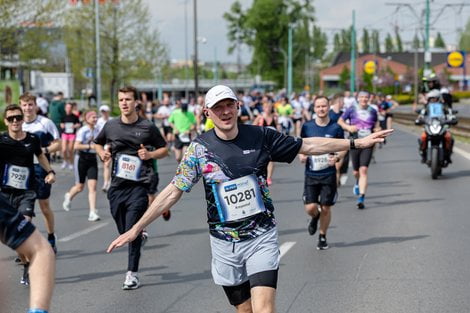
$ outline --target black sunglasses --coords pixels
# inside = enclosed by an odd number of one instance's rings
[[[23,119],[23,115],[14,115],[6,117],[6,120],[9,122],[14,122],[14,120],[18,121],[22,121]]]

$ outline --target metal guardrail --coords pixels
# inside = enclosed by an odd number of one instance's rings
[[[470,138],[470,117],[459,117],[457,113],[458,124],[450,128],[451,133],[463,137]],[[393,118],[394,122],[395,122],[409,126],[415,126],[415,121],[418,115],[414,113],[393,112]],[[420,125],[415,127],[421,127]]]

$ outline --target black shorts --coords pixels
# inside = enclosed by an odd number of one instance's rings
[[[251,288],[256,287],[270,287],[276,289],[277,287],[278,273],[278,269],[274,270],[260,272],[249,276],[249,280],[242,284],[237,286],[222,286],[231,305],[236,306],[243,303],[251,298]]]
[[[35,229],[34,225],[26,220],[24,216],[9,204],[8,200],[4,196],[0,194],[0,241],[12,249],[16,249],[25,241],[31,236]]]
[[[1,193],[8,201],[10,205],[14,208],[21,214],[25,216],[31,217],[31,218],[35,216],[34,211],[34,206],[36,198],[36,193],[32,190],[25,190],[7,189],[3,189]]]
[[[47,173],[39,164],[35,164],[34,166],[36,183],[35,186],[35,190],[37,197],[38,201],[39,200],[49,199],[51,192],[51,184],[47,184],[44,180],[47,175]]]
[[[150,195],[153,195],[157,193],[158,189],[159,178],[159,174],[157,173],[155,173],[151,176],[150,183],[148,190],[148,194]]]
[[[328,175],[320,176],[305,176],[304,191],[303,198],[304,204],[309,204],[314,203],[318,204],[331,206],[335,204],[337,199],[337,188],[336,173]]]
[[[90,180],[98,180],[98,169],[97,158],[95,154],[91,153],[80,153],[75,156],[74,162],[75,176],[75,182],[77,183],[84,184],[87,178]]]
[[[166,137],[168,134],[172,134],[173,132],[173,130],[171,126],[163,126],[163,132]]]
[[[300,121],[301,123],[302,119],[303,118],[293,118],[292,120],[294,124],[295,124]]]
[[[370,148],[350,150],[350,157],[354,171],[358,171],[360,167],[368,167],[370,163],[372,157],[373,151],[373,147],[370,147]]]
[[[175,149],[179,149],[177,150],[183,149],[184,146],[189,146],[191,142],[183,142],[180,140],[178,135],[176,135],[175,138],[174,145]]]

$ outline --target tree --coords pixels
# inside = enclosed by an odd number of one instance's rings
[[[465,28],[461,34],[459,40],[459,47],[462,51],[463,50],[469,51],[470,49],[470,19],[469,19],[465,27]]]
[[[403,47],[401,37],[399,33],[399,31],[398,26],[395,30],[395,35],[396,47],[396,51],[399,52],[403,52]]]
[[[110,97],[112,105],[113,104],[117,89],[123,84],[127,84],[136,79],[154,79],[167,63],[167,50],[160,40],[158,31],[151,28],[149,21],[150,17],[148,9],[142,0],[109,2],[100,5],[100,18],[101,66],[103,83],[109,87],[105,90]],[[94,50],[94,22],[94,9],[92,5],[84,5],[68,10],[65,20],[67,37],[66,41],[68,53],[71,60],[72,69],[78,85],[83,88],[90,82],[82,74],[85,68],[94,67],[95,59]]]
[[[229,28],[233,26],[244,28],[238,32],[247,36],[242,36],[244,43],[253,49],[252,61],[249,67],[252,72],[258,74],[263,73],[263,77],[267,79],[272,79],[281,85],[283,83],[285,55],[287,55],[288,36],[289,24],[293,29],[294,54],[293,57],[294,71],[296,80],[303,79],[303,75],[306,56],[310,53],[311,47],[311,24],[314,20],[313,16],[314,10],[309,0],[301,3],[299,0],[257,0],[252,3],[252,6],[243,12],[240,7],[236,7],[225,17],[229,24]]]
[[[228,31],[227,36],[229,40],[230,44],[228,48],[228,53],[231,54],[236,50],[237,52],[237,59],[238,75],[241,71],[241,48],[242,44],[249,44],[249,41],[252,36],[250,30],[246,28],[246,18],[247,20],[246,12],[243,11],[240,2],[237,0],[232,5],[229,12],[226,12],[223,16],[228,24]]]
[[[0,0],[0,59],[7,59],[11,61],[19,61],[20,68],[35,69],[40,69],[55,68],[51,65],[55,64],[54,59],[51,55],[51,47],[57,44],[59,37],[58,27],[60,23],[55,23],[59,20],[60,10],[60,0]]]
[[[439,48],[444,48],[445,50],[446,46],[446,45],[444,41],[440,32],[438,32],[437,35],[437,37],[434,43],[434,47]]]
[[[377,30],[373,30],[372,35],[372,46],[371,46],[373,54],[374,53],[380,53],[380,44],[379,31]]]
[[[394,52],[395,50],[395,49],[392,37],[391,36],[388,32],[385,41],[385,51],[388,52]]]
[[[338,52],[342,51],[342,47],[341,40],[339,33],[335,33],[333,43],[333,50],[337,52]]]
[[[312,37],[313,58],[320,60],[323,59],[324,56],[327,49],[327,45],[328,41],[327,36],[326,34],[322,32],[320,27],[316,25],[313,26]]]
[[[367,29],[365,28],[363,29],[362,44],[362,51],[365,53],[370,53],[371,51],[371,46],[369,33]]]
[[[345,90],[349,90],[350,71],[348,67],[344,66],[340,74],[339,81],[339,87]]]

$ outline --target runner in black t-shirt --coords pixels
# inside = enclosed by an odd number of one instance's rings
[[[23,114],[21,108],[16,105],[10,105],[5,108],[4,119],[5,124],[8,128],[8,131],[0,135],[0,149],[2,153],[0,160],[0,181],[1,195],[8,200],[9,204],[30,221],[34,215],[34,203],[36,199],[35,186],[35,176],[33,158],[36,156],[41,166],[49,173],[45,179],[46,183],[53,183],[55,180],[55,174],[42,151],[38,137],[22,130],[23,118]],[[20,283],[27,285],[29,284],[28,271],[29,261],[25,256],[19,255],[24,267],[23,276]]]
[[[202,177],[205,189],[212,256],[212,275],[216,284],[223,286],[230,303],[243,312],[275,312],[274,303],[280,255],[276,225],[273,213],[274,209],[265,178],[267,165],[269,161],[291,162],[298,153],[311,155],[328,153],[357,147],[364,148],[382,140],[393,131],[383,131],[362,139],[355,140],[323,138],[294,138],[270,129],[249,125],[237,125],[238,101],[231,89],[221,84],[210,89],[205,98],[204,114],[213,120],[215,128],[198,137],[192,142],[178,168],[177,173],[170,184],[161,192],[141,219],[127,232],[112,242],[108,248],[108,252],[138,238],[143,228],[176,203],[181,197],[184,191],[189,191]]]
[[[137,90],[133,87],[123,87],[118,91],[119,106],[121,113],[120,117],[107,122],[95,140],[95,150],[104,162],[111,158],[113,171],[111,185],[108,191],[111,213],[121,234],[129,230],[141,217],[148,208],[148,190],[154,174],[152,159],[164,158],[168,153],[165,141],[156,126],[151,122],[138,116],[136,110]],[[125,281],[122,287],[125,290],[139,288],[138,271],[142,239],[140,235],[129,244],[129,251],[128,270]],[[109,145],[111,152],[104,150],[104,144]]]

